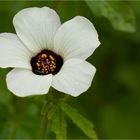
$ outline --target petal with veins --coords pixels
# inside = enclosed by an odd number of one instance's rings
[[[69,94],[73,96],[77,96],[86,91],[90,86],[92,82],[92,80],[96,71],[95,67],[92,66],[92,65],[85,61],[80,59],[70,59],[65,62],[60,71],[60,72],[53,77],[52,86],[53,87],[59,91],[63,92],[67,94]]]
[[[14,69],[8,73],[6,80],[8,89],[12,92],[17,96],[22,97],[34,95],[38,95],[47,94],[49,89],[51,85],[52,80],[52,76],[51,74],[43,76],[35,75],[32,71],[24,69],[18,69],[16,68]]]

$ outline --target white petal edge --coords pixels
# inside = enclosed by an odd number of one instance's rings
[[[35,53],[37,53],[41,50],[47,48],[47,49],[51,49],[53,44],[53,40],[57,29],[60,27],[61,23],[59,17],[55,11],[54,10],[47,7],[45,7],[39,8],[36,7],[32,8],[27,8],[22,10],[16,14],[13,20],[13,22],[16,32],[19,37],[29,49]]]
[[[16,34],[12,33],[3,32],[5,33],[0,33],[0,37],[7,38],[5,39],[18,40],[19,42],[19,39]]]
[[[16,95],[16,96],[23,97],[34,95],[40,95],[47,94],[49,89],[51,85],[52,80],[52,76],[51,74],[43,76],[35,75],[32,71],[24,69],[16,69],[16,68],[14,69],[7,74],[6,80],[8,89]]]
[[[81,16],[78,16],[68,21],[61,25],[61,26],[58,30],[54,39],[54,49],[56,53],[61,54],[64,58],[66,60],[74,57],[75,58],[85,59],[89,57],[100,44],[99,40],[98,39],[98,35],[96,30],[92,23],[87,19],[86,18]]]
[[[83,60],[79,59],[68,59],[63,65],[59,73],[54,76],[53,79],[52,83],[52,87],[59,91],[60,91],[75,97],[80,95],[80,94],[84,92],[91,86],[92,80],[96,71],[95,67],[93,66],[89,63]]]
[[[16,34],[10,33],[1,33],[0,36],[0,67],[5,68],[9,67],[13,67],[24,68],[31,69],[30,61],[32,54],[22,43],[19,39]]]

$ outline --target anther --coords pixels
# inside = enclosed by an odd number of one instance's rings
[[[51,60],[53,60],[55,59],[50,55],[49,56]]]
[[[63,60],[62,57],[49,50],[42,50],[41,52],[36,55],[36,56],[31,59],[31,62],[32,70],[35,74],[42,75],[46,75],[50,73],[54,74],[53,75],[57,73],[58,73],[61,68],[63,64]]]
[[[41,57],[42,58],[47,58],[47,55],[46,54],[42,54]]]

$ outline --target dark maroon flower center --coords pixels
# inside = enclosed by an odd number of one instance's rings
[[[47,49],[43,50],[35,56],[33,58],[32,56],[31,63],[33,73],[37,74],[38,75],[45,75],[50,74],[50,73],[54,75],[58,73],[61,68],[63,64],[63,58],[59,55],[58,55],[52,51],[50,50],[45,50]]]

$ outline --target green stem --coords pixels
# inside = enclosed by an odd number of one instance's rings
[[[43,109],[42,114],[42,118],[41,125],[40,134],[40,138],[45,138],[48,136],[46,135],[47,131],[48,121],[47,115],[48,111],[47,111],[50,105],[49,105],[46,103],[43,108],[42,111]],[[48,105],[48,106],[47,107],[47,105]]]
[[[49,92],[46,97],[47,97],[46,100],[45,106],[44,104],[41,114],[42,114],[42,119],[40,133],[40,138],[45,138],[45,139],[49,137],[49,129],[48,125],[53,115],[57,109],[58,108],[58,104],[63,101],[67,99],[67,95],[66,95],[63,93],[57,91],[51,88]]]

